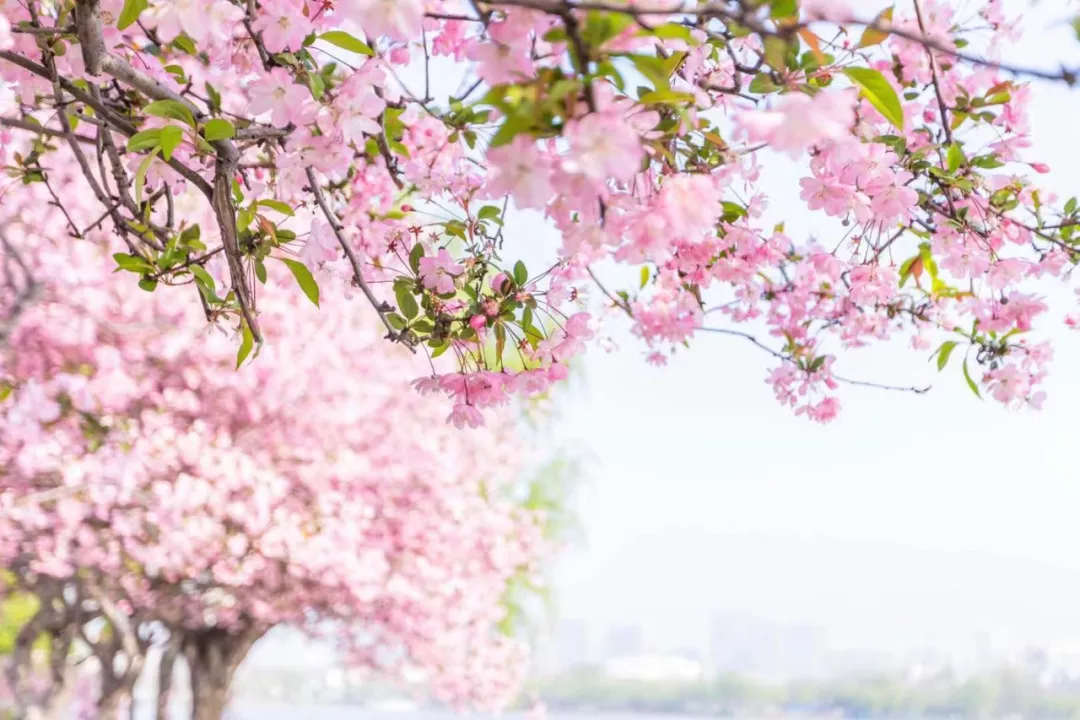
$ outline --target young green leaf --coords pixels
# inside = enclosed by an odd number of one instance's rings
[[[254,339],[252,333],[246,322],[242,324],[242,341],[237,356],[236,368],[239,369],[250,354],[254,344]]]
[[[151,165],[155,159],[160,148],[155,147],[151,153],[144,158],[137,169],[134,183],[135,201],[138,205],[142,203],[142,196],[145,179]]]
[[[212,141],[228,139],[235,136],[235,128],[232,123],[227,120],[219,118],[214,118],[205,123],[203,134],[207,141]]]
[[[415,298],[409,288],[404,284],[400,284],[395,287],[395,294],[399,308],[405,317],[411,320],[417,316],[419,312],[419,308]]]
[[[179,126],[170,125],[161,129],[159,144],[163,158],[167,161],[171,158],[174,151],[183,142],[183,132]]]
[[[215,303],[222,302],[216,293],[216,283],[210,274],[201,266],[196,264],[189,268],[196,280],[196,283],[208,303]]]
[[[880,72],[869,68],[857,67],[847,67],[843,72],[860,88],[862,96],[866,98],[885,118],[900,130],[904,128],[903,110],[896,92],[892,86]]]
[[[125,0],[121,13],[117,22],[117,30],[123,30],[134,24],[142,12],[148,8],[148,0]]]
[[[177,120],[185,123],[192,127],[195,127],[195,119],[189,107],[180,101],[172,100],[158,100],[149,104],[143,108],[143,112],[148,115],[169,119]]]
[[[973,379],[969,372],[967,359],[965,358],[963,365],[963,371],[965,379],[969,387],[978,398],[982,399],[981,394],[976,383]]]
[[[286,258],[279,258],[289,269],[292,273],[306,296],[317,306],[319,306],[320,296],[319,288],[309,269],[301,262]]]
[[[129,139],[127,146],[128,150],[134,152],[150,149],[159,145],[161,132],[161,128],[156,128],[138,132]]]
[[[957,341],[947,341],[939,348],[937,362],[937,367],[939,371],[942,371],[948,363],[951,355],[957,345]]]
[[[270,199],[265,199],[255,202],[256,206],[266,207],[288,216],[292,216],[295,214],[293,209],[287,204],[281,201]]]
[[[519,287],[523,287],[526,283],[528,279],[528,272],[524,263],[520,260],[515,263],[513,271],[513,277],[515,284]]]
[[[419,273],[419,265],[420,259],[424,257],[425,250],[422,244],[418,242],[414,246],[410,252],[409,259],[409,263],[410,267],[414,273]]]
[[[149,263],[143,258],[139,256],[120,253],[112,255],[118,266],[117,271],[121,270],[125,270],[141,274],[144,274],[153,270]]]
[[[966,158],[959,144],[954,142],[949,146],[946,157],[947,161],[947,166],[950,173],[954,173],[962,166],[966,163]]]
[[[864,48],[874,46],[880,44],[888,37],[888,33],[878,28],[887,26],[892,22],[894,7],[888,7],[880,12],[875,18],[872,26],[867,28],[862,35],[857,48]]]
[[[374,52],[372,48],[349,33],[339,30],[333,30],[322,34],[318,37],[323,40],[348,51],[367,56],[374,56]]]

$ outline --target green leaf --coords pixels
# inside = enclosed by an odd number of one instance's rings
[[[149,104],[143,108],[143,112],[148,115],[169,119],[174,119],[185,123],[192,127],[195,127],[195,119],[189,107],[185,104],[179,101],[173,100],[158,100]]]
[[[506,120],[493,137],[490,143],[489,147],[493,148],[502,146],[511,142],[517,135],[530,129],[533,124],[532,118],[525,114],[517,113],[508,116]]]
[[[145,178],[151,165],[160,149],[155,147],[153,151],[144,158],[137,169],[134,182],[135,200],[136,204],[142,204],[142,199],[143,187],[145,183]]]
[[[210,274],[201,266],[196,264],[189,268],[192,274],[195,278],[198,286],[208,303],[216,303],[221,301],[216,292],[216,283]]]
[[[409,289],[406,284],[400,284],[395,287],[395,293],[399,308],[405,317],[411,320],[417,316],[419,312],[419,308],[415,298]]]
[[[265,265],[262,260],[256,259],[254,263],[255,274],[259,282],[265,285],[267,278],[267,273]]]
[[[252,332],[245,322],[242,322],[242,341],[237,356],[236,368],[239,369],[250,354],[254,344],[254,340]]]
[[[270,199],[264,199],[256,202],[254,205],[269,208],[287,216],[292,216],[295,214],[293,209],[287,204],[281,201]]]
[[[127,150],[135,152],[152,148],[157,147],[160,141],[161,129],[156,128],[138,132],[129,139],[127,146]]]
[[[406,323],[405,319],[396,313],[387,313],[387,320],[394,329],[399,330],[405,329]]]
[[[796,0],[773,0],[770,13],[772,18],[787,18],[796,15],[798,9]]]
[[[874,46],[883,42],[889,35],[873,27],[868,27],[864,32],[857,47],[862,48]],[[880,12],[875,19],[873,25],[886,26],[891,23],[893,16],[893,7],[889,7]]]
[[[981,394],[976,383],[972,378],[969,371],[966,357],[963,364],[963,370],[965,378],[969,387],[978,398],[982,399]]]
[[[220,93],[214,86],[209,83],[205,83],[205,86],[211,110],[215,112],[221,108],[222,100]]]
[[[227,120],[218,118],[214,118],[205,123],[203,134],[207,141],[213,141],[227,139],[231,138],[235,136],[235,128],[232,123]]]
[[[159,146],[163,157],[167,162],[171,158],[174,151],[183,142],[183,132],[180,127],[170,125],[161,129],[160,142]]]
[[[690,28],[681,24],[672,22],[661,25],[649,31],[643,29],[642,34],[650,34],[655,37],[663,39],[676,39],[681,40],[689,44],[693,44],[693,37]]]
[[[182,33],[175,38],[172,43],[175,47],[190,55],[197,55],[197,49],[192,39],[187,35]]]
[[[891,85],[879,71],[868,68],[858,67],[848,67],[843,71],[860,89],[863,96],[888,120],[899,129],[903,131],[904,123],[903,113],[899,98]]]
[[[120,253],[112,255],[118,266],[118,270],[124,270],[144,274],[153,270],[150,264],[143,258],[139,256]]]
[[[505,349],[506,339],[506,331],[504,325],[500,322],[495,325],[494,329],[496,340],[496,357],[497,359],[502,357]]]
[[[139,281],[138,286],[142,289],[148,292],[152,292],[157,288],[158,281],[149,276],[145,276]]]
[[[148,0],[125,0],[121,13],[117,22],[117,29],[123,30],[135,23],[142,12],[148,8]]]
[[[519,287],[523,287],[528,280],[528,272],[524,263],[520,260],[515,263],[513,271],[513,276],[515,284]]]
[[[410,252],[409,259],[409,265],[413,272],[414,273],[419,273],[419,265],[420,259],[424,257],[425,250],[422,244],[418,242],[414,246]]]
[[[937,367],[939,371],[942,371],[947,365],[951,355],[958,343],[955,341],[947,341],[939,348],[937,362]]]
[[[286,258],[278,258],[287,266],[294,276],[306,296],[317,306],[319,306],[320,296],[319,288],[309,269],[301,262]]]
[[[339,30],[333,30],[322,34],[318,37],[323,40],[351,52],[371,57],[375,54],[372,48],[349,33]]]
[[[788,43],[778,36],[770,35],[764,39],[764,56],[769,66],[778,71],[784,71],[786,68],[786,58],[788,50]]]
[[[647,265],[642,267],[640,273],[640,288],[644,289],[648,282],[650,278],[650,270]]]
[[[966,159],[962,149],[958,143],[954,142],[949,147],[947,153],[947,166],[950,173],[955,173],[960,167],[966,163]]]
[[[484,205],[479,211],[477,217],[481,220],[499,220],[501,214],[501,210],[499,207],[492,205]]]
[[[192,274],[200,281],[205,284],[208,289],[212,290],[216,290],[216,283],[212,277],[202,266],[195,264],[189,268]]]

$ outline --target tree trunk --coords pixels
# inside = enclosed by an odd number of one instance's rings
[[[120,716],[120,711],[127,693],[121,691],[112,693],[101,698],[97,704],[98,716],[99,720],[119,720]]]
[[[251,627],[232,632],[215,628],[185,634],[182,641],[183,652],[190,670],[192,697],[192,720],[221,720],[228,703],[231,685],[236,671],[256,641],[264,634],[265,630]]]
[[[168,716],[168,709],[171,698],[171,691],[175,664],[180,648],[175,634],[170,640],[161,657],[158,673],[158,688],[156,716],[157,720],[165,720]]]

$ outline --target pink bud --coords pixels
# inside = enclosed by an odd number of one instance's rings
[[[409,213],[413,212],[414,210],[413,206],[412,206],[408,204],[403,204],[401,207],[402,212]]]
[[[392,50],[390,54],[390,61],[395,64],[400,65],[408,64],[409,60],[409,52],[407,47],[397,47]]]
[[[486,324],[487,319],[485,315],[479,314],[471,317],[469,321],[469,324],[472,329],[479,332]]]
[[[1050,168],[1047,164],[1043,163],[1034,163],[1030,165],[1037,173],[1045,174],[1050,172]]]
[[[504,273],[500,272],[491,279],[491,289],[496,292],[502,292],[506,283],[508,282],[508,276]]]

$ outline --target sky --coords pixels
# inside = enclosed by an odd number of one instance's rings
[[[934,385],[925,396],[843,386],[841,417],[822,428],[777,405],[764,378],[773,359],[739,338],[701,334],[664,369],[646,365],[642,346],[616,321],[611,335],[619,350],[589,349],[580,381],[561,399],[560,439],[586,461],[575,501],[584,536],[559,564],[554,583],[559,618],[586,620],[596,630],[623,623],[643,626],[647,642],[657,649],[699,644],[712,611],[742,612],[778,622],[820,625],[834,648],[963,648],[984,631],[1007,643],[1047,643],[1080,638],[1080,479],[1075,465],[1080,404],[1080,336],[1048,323],[1042,330],[1055,344],[1054,375],[1047,385],[1050,398],[1042,412],[1011,412],[972,396],[956,362],[939,375],[925,352],[910,351],[902,340],[871,350],[843,354],[836,369],[848,377],[907,386]],[[1035,153],[1053,167],[1043,184],[1067,197],[1080,191],[1076,121],[1080,114],[1080,90],[1037,84],[1034,114]],[[1043,1],[1025,16],[1029,37],[1006,57],[1025,64],[1049,67],[1080,55],[1075,35],[1055,21],[1067,16],[1065,3]],[[792,234],[801,230],[832,238],[804,210],[790,163],[766,163],[771,212]]]

